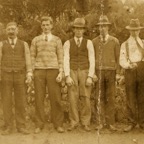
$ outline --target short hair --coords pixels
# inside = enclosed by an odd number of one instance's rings
[[[16,22],[9,22],[6,26],[6,28],[9,26],[13,25],[17,27],[18,26]]]
[[[41,23],[44,21],[50,21],[51,24],[53,24],[53,19],[52,18],[47,16],[43,16],[41,19]]]

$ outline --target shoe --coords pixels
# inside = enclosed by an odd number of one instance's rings
[[[91,130],[89,126],[85,125],[84,128],[85,131],[90,132]]]
[[[131,125],[127,126],[125,129],[124,127],[124,132],[128,132],[132,130],[134,127],[133,125]]]
[[[97,126],[96,125],[95,130],[100,130],[104,128],[105,127],[101,124]]]
[[[35,129],[34,133],[37,134],[41,132],[42,130],[42,129],[38,127],[38,128]]]
[[[56,129],[58,133],[64,133],[64,128],[62,127],[57,127]]]
[[[17,131],[20,133],[24,134],[25,135],[31,134],[30,133],[27,129],[23,128],[19,128]]]
[[[2,130],[4,131],[0,134],[4,135],[8,135],[12,133],[12,129],[8,128],[4,129],[6,130]]]
[[[74,130],[77,126],[72,125],[66,130],[70,131]]]

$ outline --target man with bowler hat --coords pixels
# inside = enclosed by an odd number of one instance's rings
[[[143,93],[144,87],[144,71],[143,73],[144,67],[144,44],[143,40],[139,37],[140,30],[144,28],[141,25],[140,27],[140,23],[138,19],[131,19],[130,22],[131,23],[127,26],[126,27],[127,30],[129,30],[130,35],[128,39],[123,43],[122,42],[120,53],[120,64],[125,70],[125,83],[126,89],[127,101],[128,115],[129,123],[128,127],[125,128],[124,131],[129,131],[136,126],[137,122],[141,126],[139,127],[144,128],[144,91]]]
[[[90,127],[91,111],[90,98],[93,80],[93,78],[95,71],[95,61],[94,50],[93,46],[92,41],[83,37],[85,30],[86,26],[85,23],[85,19],[81,18],[77,18],[74,20],[73,27],[74,37],[71,39],[65,42],[64,47],[64,70],[66,78],[66,82],[68,86],[68,96],[70,104],[69,119],[70,117],[70,127],[67,129],[70,131],[77,127],[79,124],[80,120],[83,127],[85,131],[90,131]]]
[[[6,33],[8,37],[9,38],[5,40],[0,43],[0,77],[2,84],[2,91],[1,96],[2,94],[3,112],[5,124],[6,129],[1,134],[6,135],[12,133],[13,127],[13,112],[12,114],[13,106],[13,91],[14,93],[14,99],[15,105],[14,103],[15,113],[16,127],[18,132],[25,134],[26,134],[30,133],[26,130],[25,121],[25,100],[26,96],[25,81],[29,83],[31,82],[32,78],[32,71],[30,53],[28,44],[17,37],[18,33],[18,28],[16,23],[15,22],[11,22],[7,24],[6,29]]]
[[[98,81],[96,85],[96,96],[97,116],[97,125],[96,129],[101,129],[105,127],[111,130],[116,130],[115,126],[114,128],[115,120],[115,103],[114,105],[115,100],[116,84],[115,86],[116,77],[119,73],[120,72],[119,61],[119,55],[120,47],[118,39],[114,37],[109,34],[109,28],[111,24],[108,19],[106,15],[101,15],[98,23],[97,24],[100,34],[99,36],[93,39],[93,43],[95,50],[96,73],[96,74],[98,77]]]

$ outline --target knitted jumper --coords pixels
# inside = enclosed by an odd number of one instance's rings
[[[32,41],[31,47],[30,49],[31,53],[31,57],[33,69],[59,69],[61,72],[63,69],[63,52],[62,43],[59,37],[52,35],[52,39],[50,41],[46,41],[43,39],[43,35],[42,35],[35,37]]]
[[[96,65],[96,69],[107,70],[116,70],[120,69],[119,64],[119,59],[120,47],[118,39],[112,36],[109,36],[108,40],[105,43],[101,42],[100,36],[99,36],[94,39],[93,38],[93,42],[95,50]],[[101,62],[100,61],[100,52],[102,57]]]

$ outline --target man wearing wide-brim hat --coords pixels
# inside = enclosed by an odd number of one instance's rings
[[[89,131],[90,131],[90,127],[91,111],[90,98],[92,85],[93,81],[93,77],[95,72],[95,67],[94,48],[91,40],[84,38],[83,35],[85,31],[86,26],[85,23],[85,19],[81,18],[77,18],[74,20],[73,27],[74,37],[71,39],[65,42],[64,47],[64,70],[66,78],[66,82],[68,86],[68,94],[70,105],[70,116],[69,114],[70,120],[70,126],[68,130],[70,131],[77,127],[78,126],[80,121],[83,126],[84,130]],[[80,111],[80,116],[79,113],[79,109]]]
[[[100,111],[97,110],[97,119],[96,123],[97,123],[96,129],[101,129],[105,127],[105,125],[108,129],[112,130],[116,130],[115,125],[115,110],[114,105],[116,86],[115,87],[116,76],[119,75],[120,70],[119,61],[119,55],[120,47],[118,39],[110,35],[109,36],[108,30],[109,32],[109,27],[111,24],[109,21],[107,16],[105,15],[101,15],[97,24],[98,27],[100,32],[100,35],[92,40],[95,50],[96,73],[96,74],[98,77],[98,81],[96,87],[96,104],[99,104]],[[100,103],[97,102],[100,101]]]
[[[99,22],[95,25],[111,25],[111,23],[109,21],[108,17],[105,15],[101,15],[99,19]]]
[[[144,72],[143,74],[144,66],[144,44],[143,40],[139,37],[140,30],[144,28],[141,25],[140,27],[140,23],[138,19],[131,19],[130,22],[131,23],[127,26],[126,27],[127,30],[129,30],[130,35],[128,39],[123,43],[122,42],[120,53],[120,64],[125,70],[125,78],[126,90],[127,100],[128,116],[130,121],[130,125],[123,130],[126,131],[130,131],[138,122],[140,126],[140,127],[144,128],[144,104],[143,106],[144,100],[144,91],[143,93],[144,85]],[[138,116],[137,113],[137,109],[138,111]]]

